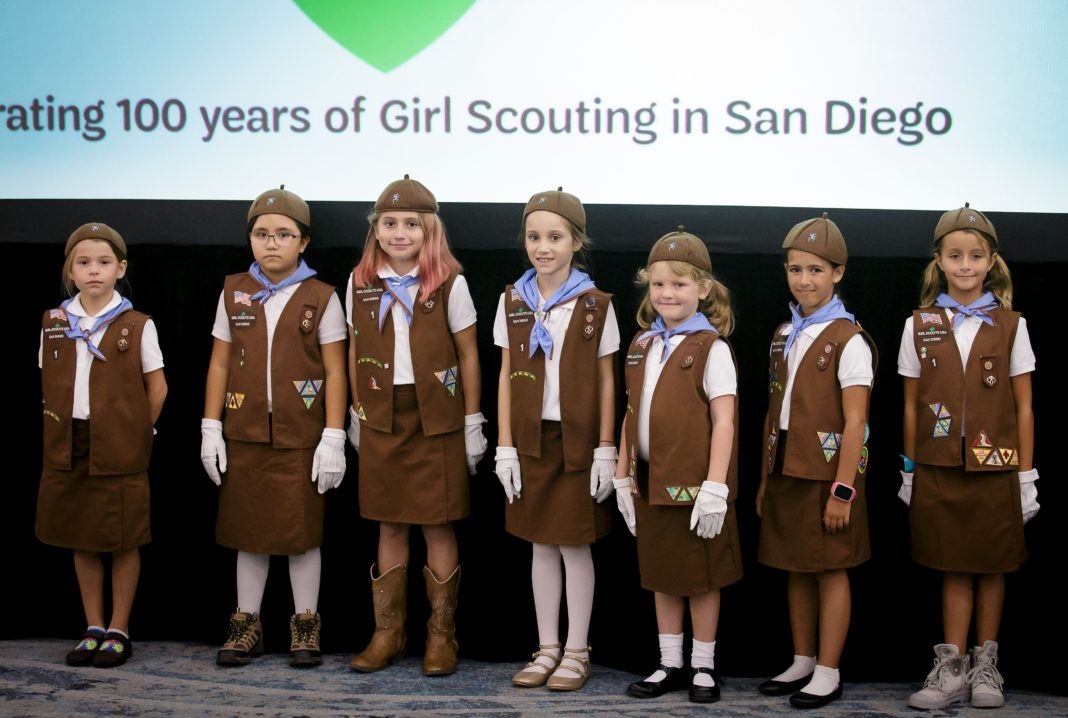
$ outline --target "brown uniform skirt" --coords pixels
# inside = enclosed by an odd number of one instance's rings
[[[698,596],[734,583],[741,579],[743,571],[734,502],[729,502],[724,524],[719,535],[712,539],[699,538],[689,527],[692,506],[650,505],[648,501],[648,463],[639,460],[637,470],[637,480],[641,496],[634,499],[636,515],[638,557],[642,588],[675,596]]]
[[[832,482],[802,479],[781,474],[782,448],[786,443],[783,436],[779,436],[779,452],[773,472],[769,472],[763,500],[758,560],[768,566],[794,572],[807,573],[852,568],[870,559],[870,548],[866,502],[865,477],[859,477],[854,484],[856,494],[851,506],[848,526],[834,534],[825,533],[822,521]]]
[[[150,543],[149,486],[147,472],[123,475],[89,476],[90,427],[88,421],[73,420],[71,470],[62,470],[44,467],[39,490],[35,530],[37,538],[46,544],[83,551],[108,552],[130,549]]]
[[[258,443],[229,440],[227,444],[228,467],[220,488],[216,532],[217,542],[224,546],[251,553],[274,555],[297,555],[322,545],[325,500],[310,478],[315,449],[276,449],[269,443]]]
[[[362,425],[359,458],[359,496],[361,516],[374,521],[423,525],[439,525],[467,517],[470,513],[470,494],[463,429],[443,435],[427,436],[423,434],[416,392],[414,385],[394,386],[392,433],[384,433]]]
[[[541,421],[540,458],[520,455],[522,487],[521,496],[505,506],[505,527],[508,532],[529,542],[558,545],[583,545],[592,543],[608,534],[610,529],[611,511],[608,500],[599,504],[590,496],[590,468],[566,472],[564,465],[562,434],[560,421]]]
[[[1027,557],[1023,527],[1019,482],[1017,471],[991,472],[966,472],[956,467],[916,465],[910,508],[911,550],[913,559],[923,565],[942,571],[973,573],[1002,573],[1016,570]]]

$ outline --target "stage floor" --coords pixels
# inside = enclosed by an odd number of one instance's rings
[[[176,642],[137,642],[133,658],[124,666],[111,670],[66,667],[62,658],[73,642],[50,640],[0,641],[0,716],[72,716],[89,715],[156,716],[503,716],[512,717],[558,715],[589,716],[755,716],[799,715],[784,699],[763,697],[754,690],[759,679],[727,677],[721,701],[713,706],[689,704],[683,691],[645,702],[624,696],[625,687],[638,676],[594,665],[590,682],[578,693],[552,693],[545,689],[515,689],[509,678],[522,664],[463,661],[456,675],[438,678],[422,677],[420,658],[410,658],[377,674],[357,674],[347,668],[348,655],[328,655],[320,668],[307,670],[289,668],[286,654],[267,655],[244,668],[224,669],[214,665],[216,647]],[[821,716],[918,716],[926,713],[906,708],[905,699],[918,686],[906,684],[846,684],[844,698],[817,713]],[[1068,698],[1009,689],[1006,707],[994,712],[957,706],[925,715],[984,716],[991,718],[1068,716]]]

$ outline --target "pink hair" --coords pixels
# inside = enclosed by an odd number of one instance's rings
[[[424,213],[418,213],[420,225],[424,233],[424,242],[418,258],[418,273],[420,280],[420,288],[419,301],[425,301],[443,284],[450,274],[460,274],[462,267],[452,254],[448,245],[443,223],[436,214]],[[378,218],[377,212],[373,212],[368,218],[370,224],[362,256],[354,271],[354,280],[357,286],[367,286],[371,284],[384,264],[387,264],[387,255],[379,246],[375,232],[375,228]]]

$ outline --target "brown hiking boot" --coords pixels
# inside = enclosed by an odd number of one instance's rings
[[[364,672],[372,672],[380,670],[402,658],[406,642],[406,628],[407,566],[402,564],[393,567],[379,577],[375,579],[375,564],[371,568],[371,576],[376,628],[370,642],[364,651],[351,659],[349,665],[354,670]]]
[[[312,667],[321,665],[323,661],[320,648],[320,638],[321,620],[318,613],[314,614],[309,610],[304,613],[292,616],[290,621],[291,641],[289,664],[294,667]]]
[[[439,581],[429,567],[424,567],[423,571],[426,582],[428,598],[431,606],[432,612],[427,624],[428,632],[423,668],[424,675],[449,675],[456,671],[458,663],[458,644],[455,638],[455,629],[454,616],[456,609],[460,569],[458,565],[449,578],[443,582]]]
[[[262,627],[258,613],[239,612],[234,613],[230,619],[226,641],[217,654],[217,664],[221,666],[243,666],[248,664],[252,657],[264,654]]]

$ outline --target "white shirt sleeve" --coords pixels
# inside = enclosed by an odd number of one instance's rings
[[[898,355],[898,372],[901,376],[918,379],[921,375],[921,365],[915,350],[915,344],[913,338],[914,324],[911,314],[905,322]]]
[[[319,345],[323,345],[345,340],[348,332],[341,304],[336,294],[332,292],[327,306],[319,323],[318,332]]]
[[[872,354],[870,348],[862,335],[858,333],[849,340],[844,348],[839,362],[838,375],[840,387],[844,388],[861,385],[871,387],[874,376],[872,365]]]
[[[159,344],[157,330],[153,321],[150,318],[144,325],[141,343],[141,351],[142,373],[149,373],[164,367],[163,356]]]
[[[494,321],[493,332],[494,342],[496,346],[506,349],[509,347],[507,324],[505,313],[505,298],[502,291],[499,301]]]
[[[230,343],[232,339],[230,331],[229,322],[226,311],[224,299],[224,291],[220,292],[215,321],[212,332],[212,336],[223,341]]]
[[[352,272],[349,272],[344,292],[344,301],[345,315],[347,319],[347,323],[350,327],[354,326],[352,320],[352,285],[353,279]]]
[[[455,334],[475,324],[477,319],[477,313],[464,275],[458,275],[455,280],[449,296],[448,309],[448,322],[450,333]]]
[[[709,400],[722,396],[737,394],[737,371],[728,345],[723,341],[716,341],[712,346],[706,363],[703,381],[703,387]]]
[[[1021,316],[1010,357],[1009,377],[1016,376],[1034,371],[1036,366],[1036,359],[1030,341],[1025,319]]]
[[[620,335],[613,304],[610,302],[606,313],[605,324],[598,348],[598,358],[617,352],[620,345]],[[574,311],[579,311],[578,306]]]

